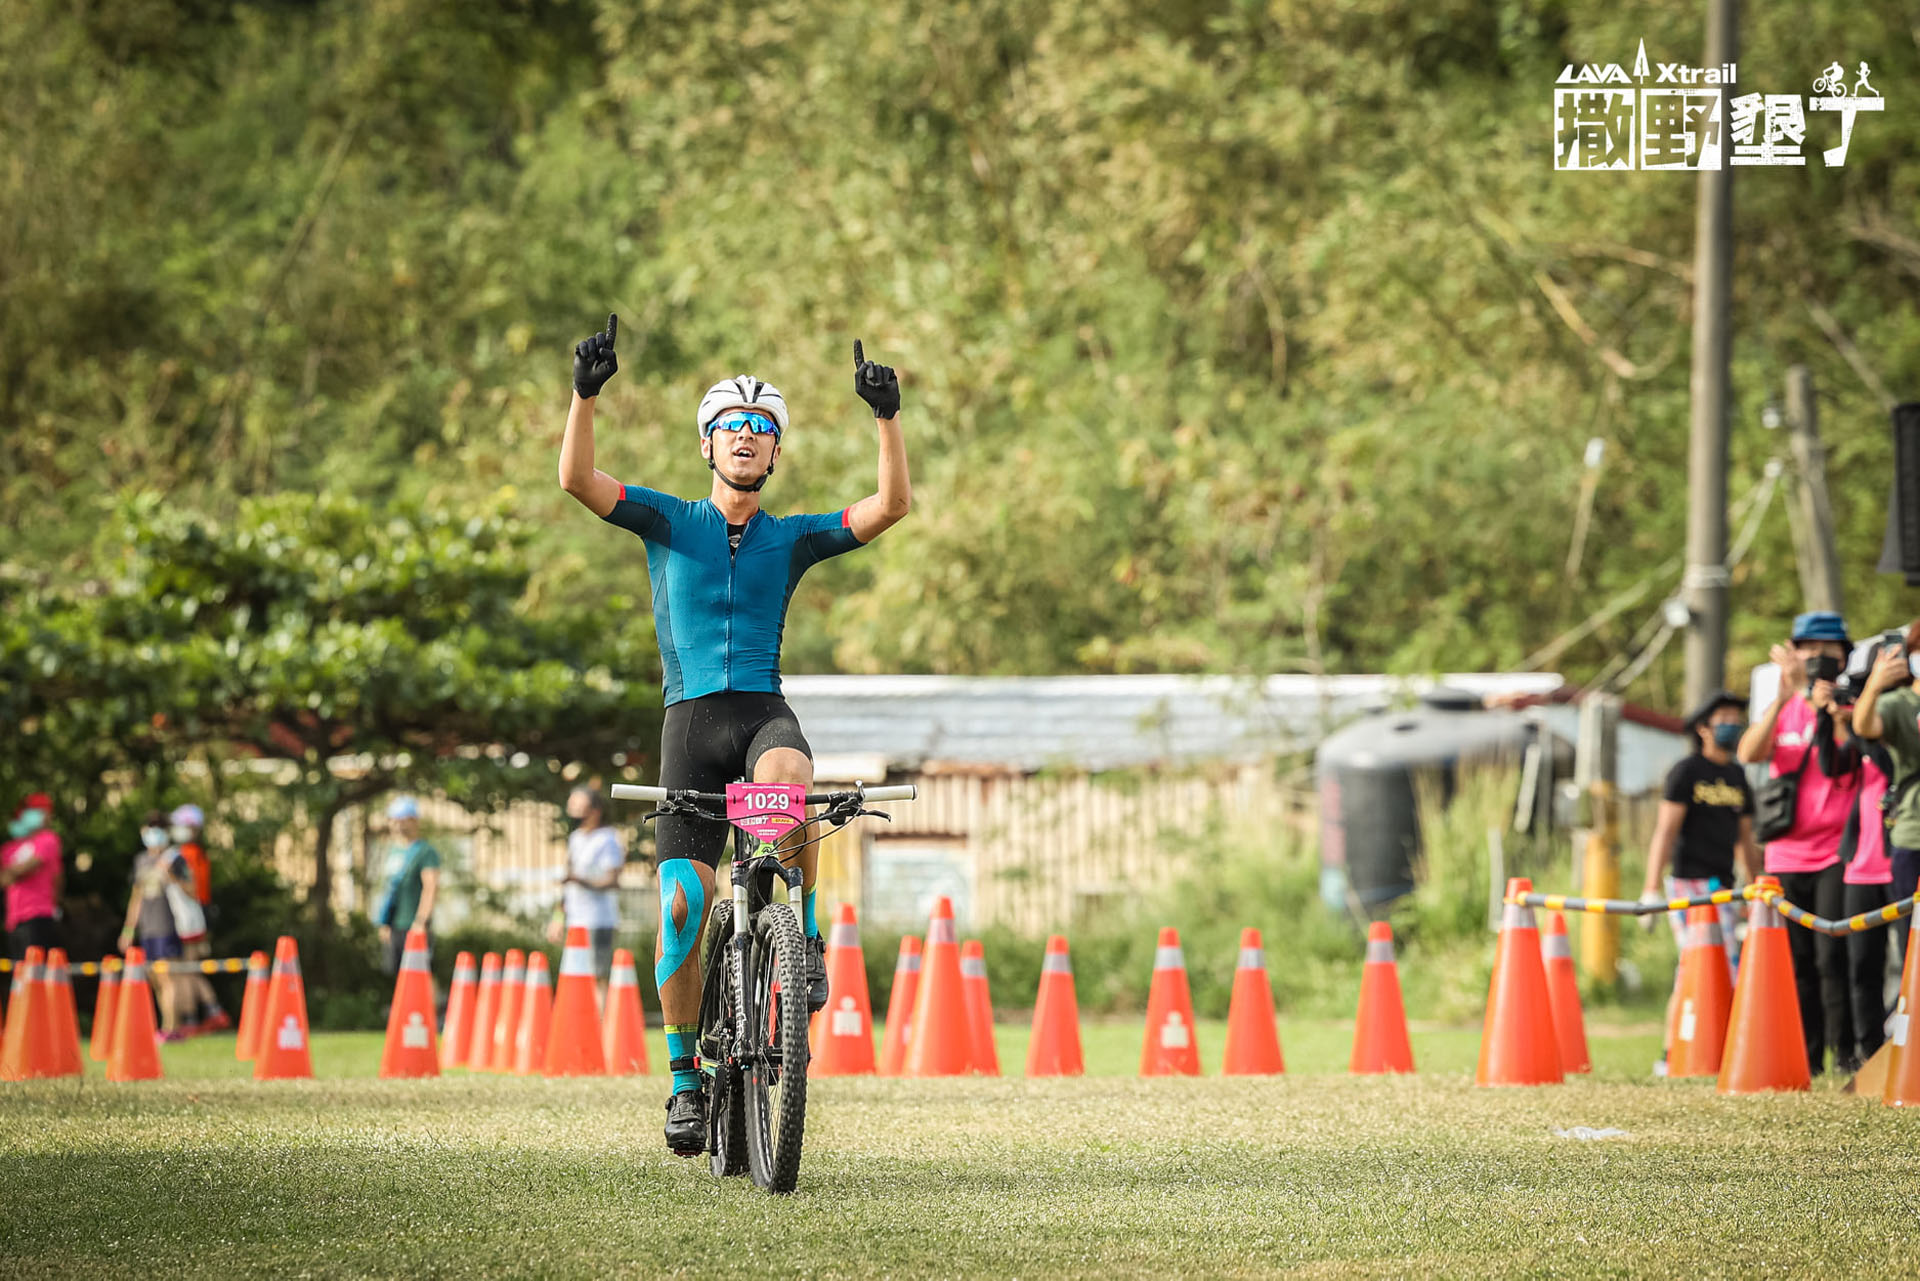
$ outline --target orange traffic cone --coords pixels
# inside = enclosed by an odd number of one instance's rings
[[[581,925],[569,928],[554,999],[548,1037],[541,1063],[546,1077],[605,1075],[607,1069],[600,1011],[597,1006],[593,961],[587,929]]]
[[[528,955],[519,1022],[514,1037],[514,1056],[511,1068],[513,1075],[537,1075],[545,1065],[553,1012],[549,964],[543,951],[535,951]]]
[[[469,951],[461,951],[457,955],[439,1043],[439,1063],[442,1070],[464,1065],[472,1036],[477,975],[474,957]]]
[[[265,1018],[265,1007],[269,986],[270,966],[266,953],[256,950],[249,956],[246,985],[244,989],[240,1020],[236,1035],[235,1056],[238,1061],[251,1062],[257,1055]]]
[[[1562,1083],[1564,1077],[1533,908],[1508,903],[1505,907],[1489,989],[1476,1080],[1482,1086]],[[1532,892],[1531,879],[1513,878],[1507,882],[1507,898]]]
[[[35,945],[26,949],[23,960],[15,965],[4,1055],[0,1055],[0,1079],[16,1081],[56,1076],[57,1053],[54,1049],[54,1017],[47,994],[45,951]]]
[[[923,964],[922,943],[917,937],[906,936],[901,939],[889,1000],[880,1071],[881,1075],[896,1076],[902,1074],[912,1030],[912,1020]]]
[[[1566,1074],[1590,1073],[1591,1067],[1578,988],[1578,981],[1564,917],[1559,911],[1549,915],[1547,932],[1541,936],[1542,958],[1546,976],[1549,1005],[1563,1069]]]
[[[1140,1064],[1140,1076],[1202,1074],[1189,987],[1177,931],[1169,926],[1160,930],[1148,1002],[1145,1037]]]
[[[476,990],[470,1042],[464,1062],[469,1070],[484,1071],[491,1053],[493,1026],[498,1016],[501,972],[501,957],[494,952],[483,953],[479,982]]]
[[[114,1017],[113,1038],[106,1071],[107,1080],[114,1082],[160,1079],[163,1075],[159,1051],[153,997],[148,979],[144,950],[136,947],[127,950],[121,979],[119,1004]]]
[[[830,932],[825,959],[831,996],[829,1006],[813,1015],[810,1037],[812,1057],[809,1072],[815,1076],[872,1075],[876,1070],[870,999],[854,906],[842,903]]]
[[[112,1031],[119,998],[120,971],[118,966],[103,962],[99,976],[88,1056],[92,1062],[104,1063],[108,1060],[112,1043]]]
[[[6,1005],[6,1017],[11,1019],[12,1009],[18,1000],[23,980],[24,963],[9,963],[5,971],[12,976],[8,984],[8,997]],[[4,1073],[8,1058],[7,1049],[10,1043],[4,1018],[0,1020],[0,1079],[6,1079]]]
[[[277,941],[260,1041],[254,1064],[254,1079],[259,1080],[312,1078],[312,1070],[309,1026],[296,940],[289,936],[281,936]]]
[[[603,1046],[607,1071],[612,1075],[646,1075],[649,1070],[644,1018],[634,957],[628,949],[617,949],[613,957],[602,1030]]]
[[[936,899],[927,935],[923,980],[915,1001],[903,1074],[910,1077],[963,1076],[972,1070],[972,1039],[950,898],[942,895]]]
[[[993,1027],[993,1017],[989,984],[982,944],[977,940],[964,943],[961,956],[962,985],[966,1000],[973,1070],[981,1075],[998,1076],[1000,1072]]]
[[[1678,998],[1668,1032],[1668,1076],[1673,1077],[1717,1076],[1721,1067],[1733,993],[1717,906],[1702,906],[1687,910],[1679,968]]]
[[[79,1040],[77,1010],[68,970],[67,956],[63,948],[49,949],[43,980],[51,1017],[52,1033],[51,1043],[53,1075],[62,1077],[83,1074],[85,1060]]]
[[[1905,961],[1898,999],[1887,1042],[1889,1049],[1882,1100],[1886,1106],[1901,1107],[1920,1106],[1920,1053],[1913,1052],[1912,1021],[1916,1003],[1920,1003],[1920,913],[1916,913],[1907,941]]]
[[[1222,1075],[1276,1075],[1284,1073],[1284,1062],[1277,1029],[1271,985],[1266,969],[1261,935],[1258,929],[1244,927],[1231,996]]]
[[[382,1079],[436,1077],[441,1071],[435,1040],[433,988],[426,931],[417,926],[408,930],[394,989],[379,1074]]]
[[[1047,941],[1036,998],[1026,1068],[1028,1077],[1084,1075],[1084,1063],[1078,1023],[1077,999],[1067,942],[1063,936],[1053,935]]]
[[[525,993],[526,957],[520,949],[508,949],[504,957],[495,1016],[487,1058],[480,1068],[495,1073],[510,1073],[514,1064],[515,1043],[519,1028]]]
[[[1750,909],[1749,930],[1730,1014],[1724,1053],[1716,1089],[1723,1094],[1810,1090],[1810,1074],[1789,947],[1781,917],[1765,897],[1756,897]],[[1756,884],[1777,890],[1779,883],[1775,877],[1761,876]]]
[[[1349,1065],[1351,1074],[1411,1073],[1415,1072],[1390,923],[1382,921],[1370,925],[1354,1039]]]

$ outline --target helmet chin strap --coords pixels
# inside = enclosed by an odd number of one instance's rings
[[[718,473],[716,464],[713,459],[708,457],[709,467],[728,487],[740,492],[759,492],[773,473],[774,465],[771,461],[766,471],[756,482],[749,484],[742,484],[734,481],[723,473]]]

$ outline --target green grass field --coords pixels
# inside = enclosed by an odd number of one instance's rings
[[[1559,1088],[1485,1091],[1470,1084],[1478,1029],[1415,1028],[1419,1077],[1357,1080],[1343,1075],[1349,1030],[1341,1023],[1285,1023],[1289,1076],[1273,1080],[1135,1080],[1136,1025],[1089,1025],[1085,1080],[816,1081],[800,1192],[778,1200],[665,1154],[659,1136],[663,1078],[553,1082],[467,1075],[412,1083],[373,1080],[381,1040],[370,1033],[315,1037],[316,1081],[255,1084],[232,1059],[230,1036],[167,1048],[167,1082],[112,1086],[97,1077],[0,1088],[0,1276],[254,1275],[1137,1276],[1605,1274],[1910,1271],[1920,1160],[1920,1120],[1820,1085],[1810,1096],[1721,1100],[1708,1082],[1655,1082],[1645,1075],[1659,1044],[1652,1028],[1594,1029],[1595,1076]],[[1555,1135],[1570,1126],[1619,1127],[1628,1137],[1588,1142]],[[999,1053],[1017,1072],[1026,1030],[1003,1026]],[[1223,1028],[1202,1024],[1202,1051],[1216,1068]]]

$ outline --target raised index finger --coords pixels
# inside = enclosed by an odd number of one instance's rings
[[[617,315],[610,313],[606,330],[606,347],[610,349],[614,347],[617,334]]]
[[[865,361],[861,339],[854,339],[853,352],[855,364],[857,369],[863,365]]]

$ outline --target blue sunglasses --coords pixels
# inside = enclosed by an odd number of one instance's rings
[[[769,416],[762,413],[750,411],[733,411],[720,415],[703,430],[703,439],[709,437],[717,429],[732,431],[750,431],[755,434],[774,434],[778,439],[782,433],[778,423]]]

